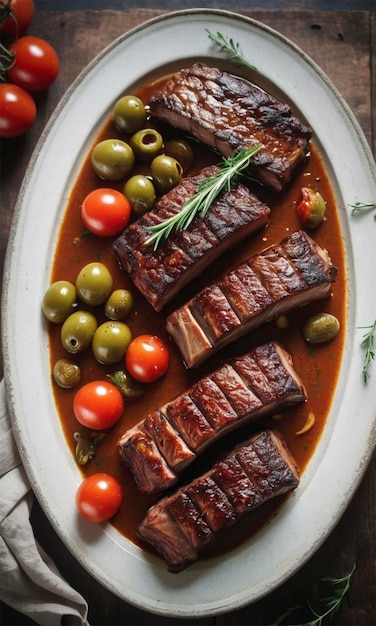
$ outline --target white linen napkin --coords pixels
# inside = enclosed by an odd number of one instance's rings
[[[32,619],[41,626],[60,626],[64,617],[64,624],[71,626],[88,626],[87,617],[88,607],[83,597],[68,585],[54,564],[35,539],[29,518],[33,495],[15,443],[7,411],[4,380],[0,380],[0,600]]]

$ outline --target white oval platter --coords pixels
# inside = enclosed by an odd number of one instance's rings
[[[359,201],[376,201],[376,167],[359,125],[334,87],[313,61],[280,34],[257,22],[229,12],[213,10],[189,10],[162,15],[125,34],[103,51],[82,73],[63,98],[49,122],[32,159],[20,193],[12,229],[5,270],[3,337],[7,389],[13,429],[33,489],[59,536],[87,571],[119,597],[151,613],[177,617],[204,617],[234,610],[265,596],[298,570],[322,544],[338,521],[360,481],[375,445],[376,399],[373,382],[365,385],[361,375],[364,354],[360,347],[363,326],[371,324],[376,316],[376,282],[373,275],[376,262],[376,232],[372,216],[350,217],[349,205]],[[73,496],[82,477],[65,443],[57,415],[50,383],[48,335],[41,314],[41,301],[49,280],[55,246],[70,191],[93,139],[109,115],[114,101],[131,86],[142,84],[145,76],[168,64],[183,65],[194,56],[214,60],[224,57],[209,39],[205,29],[227,35],[240,44],[245,57],[298,108],[314,131],[314,139],[327,163],[341,212],[341,225],[345,243],[348,278],[348,318],[343,364],[328,422],[313,458],[302,477],[301,485],[273,520],[251,540],[224,556],[196,563],[178,575],[168,574],[162,560],[145,553],[115,531],[111,524],[93,525],[77,519]]]

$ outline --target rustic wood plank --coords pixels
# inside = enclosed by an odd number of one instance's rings
[[[63,574],[90,602],[90,624],[94,624],[171,625],[185,624],[233,626],[270,624],[284,608],[295,602],[316,598],[322,591],[317,582],[322,576],[341,576],[349,570],[353,562],[357,562],[357,570],[353,578],[352,591],[333,622],[339,625],[370,626],[376,623],[375,578],[375,480],[376,458],[374,458],[352,502],[334,531],[319,551],[290,581],[258,603],[230,614],[202,620],[171,620],[148,614],[119,600],[90,577],[73,558],[51,528],[39,506],[35,505],[32,518],[37,536],[47,551],[57,563]],[[108,44],[124,32],[163,11],[143,9],[126,11],[39,12],[29,33],[46,38],[55,46],[61,58],[61,71],[58,80],[46,93],[38,95],[38,119],[28,135],[11,141],[4,141],[1,146],[1,197],[0,262],[2,262],[13,209],[24,172],[35,144],[49,116],[66,89],[90,60]],[[244,13],[274,28],[293,41],[315,60],[334,83],[352,109],[375,152],[376,142],[372,130],[376,128],[376,15],[358,11],[349,13],[310,11],[276,12],[257,10]],[[1,621],[5,624],[27,624],[32,622],[3,606],[1,610]]]

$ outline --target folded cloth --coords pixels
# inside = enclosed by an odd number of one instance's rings
[[[76,626],[88,626],[87,617],[88,608],[85,599],[65,581],[52,561],[36,541],[29,519],[33,495],[15,443],[8,416],[4,381],[0,380],[0,600],[33,620],[42,626],[58,626],[62,624]]]

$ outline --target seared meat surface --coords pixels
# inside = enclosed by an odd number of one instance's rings
[[[184,392],[149,415],[120,438],[118,448],[121,459],[130,469],[140,491],[151,494],[158,493],[172,486],[181,474],[203,450],[226,433],[237,428],[248,421],[254,421],[266,415],[306,400],[306,390],[294,369],[291,356],[276,342],[268,342],[241,356],[236,357],[209,375],[204,377]]]
[[[259,87],[242,78],[201,63],[197,63],[190,67],[182,69],[165,82],[150,99],[149,104],[154,117],[188,133],[203,143],[227,157],[243,147],[250,147],[262,144],[263,148],[254,158],[249,172],[254,178],[274,191],[281,192],[290,181],[296,168],[305,160],[309,152],[309,141],[313,132],[293,115],[289,106],[281,102]]]
[[[201,551],[237,522],[244,514],[261,505],[268,500],[295,489],[300,482],[296,464],[279,431],[266,430],[258,434],[236,448],[213,466],[210,471],[180,489],[174,494],[164,498],[150,508],[140,525],[138,531],[141,538],[151,544],[164,558],[169,571],[176,573],[181,571],[197,559]]]
[[[201,183],[220,170],[215,165],[204,169],[199,175],[185,178],[172,190],[163,196],[150,211],[130,225],[113,244],[113,251],[122,269],[128,272],[135,285],[154,308],[159,311],[188,283],[224,252],[254,232],[265,227],[271,210],[255,196],[246,186],[239,184],[219,196],[202,220],[198,215],[188,229],[171,233],[167,241],[155,251],[153,246],[145,243],[150,235],[148,227],[160,223],[178,213],[186,200],[195,194]]]
[[[328,296],[337,273],[326,251],[322,249],[303,231],[297,231],[283,240],[280,244],[270,246],[260,253],[250,258],[199,292],[187,303],[169,315],[166,320],[166,328],[178,347],[187,366],[191,368],[196,367],[221,348],[253,329],[294,308]]]

